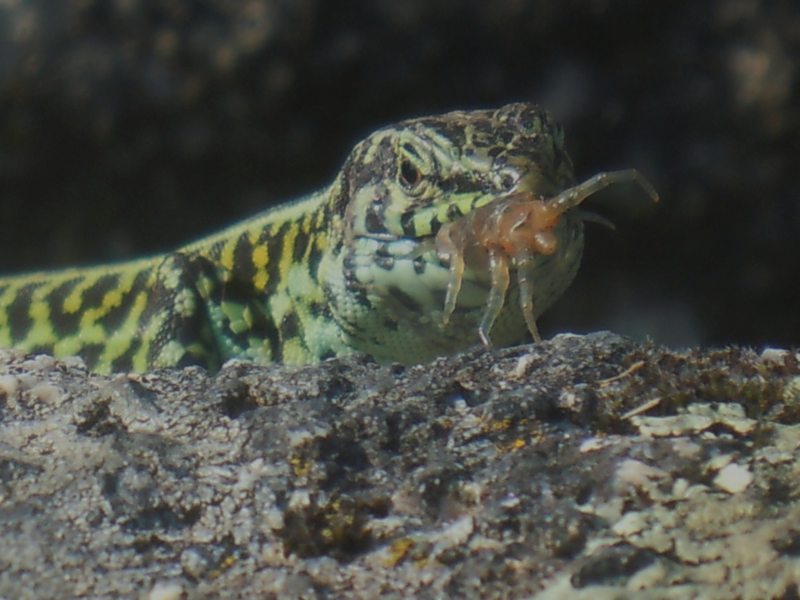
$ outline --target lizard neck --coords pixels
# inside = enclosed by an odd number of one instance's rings
[[[202,265],[197,280],[198,291],[206,306],[211,327],[222,360],[234,357],[262,362],[307,363],[348,352],[341,330],[332,316],[320,275],[320,266],[332,249],[332,239],[341,228],[333,215],[341,200],[342,190],[338,178],[332,185],[286,206],[273,209],[213,236],[186,247],[181,251],[199,258]]]

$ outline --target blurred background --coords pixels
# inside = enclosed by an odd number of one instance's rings
[[[0,0],[0,274],[117,260],[164,251],[330,182],[354,142],[375,128],[403,118],[461,108],[493,107],[516,100],[536,101],[549,109],[563,124],[579,180],[602,170],[637,167],[651,179],[663,197],[655,207],[634,186],[613,188],[591,200],[590,207],[615,221],[616,232],[589,224],[584,264],[573,287],[541,322],[542,333],[607,329],[676,346],[699,344],[799,345],[800,333],[800,7],[796,0],[613,1],[507,0],[373,0],[369,2],[309,0]]]

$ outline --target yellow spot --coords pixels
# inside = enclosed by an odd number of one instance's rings
[[[259,291],[263,291],[266,287],[268,280],[268,272],[264,269],[260,269],[262,270],[257,271],[253,279],[253,284],[255,288]]]
[[[258,245],[253,251],[252,256],[252,260],[255,267],[259,269],[263,269],[267,265],[268,261],[268,254],[266,245]]]
[[[133,357],[131,370],[134,372],[142,372],[146,370],[148,366],[146,357],[147,347],[143,346],[143,350]]]
[[[83,345],[94,344],[98,344],[104,342],[106,337],[103,328],[99,325],[84,326],[82,321],[80,328],[79,339]]]
[[[36,321],[46,321],[49,319],[50,311],[48,304],[45,302],[35,302],[30,306],[29,314],[32,319]]]
[[[166,367],[176,365],[183,357],[186,353],[186,347],[176,340],[171,340],[162,347],[155,361],[155,366],[164,366]]]
[[[225,269],[229,271],[234,269],[234,253],[238,238],[234,238],[227,241],[223,247],[220,258],[220,262]]]
[[[246,325],[247,329],[251,329],[254,323],[253,315],[250,306],[245,306],[242,312],[242,319]]]
[[[246,329],[246,325],[243,321],[243,305],[233,302],[221,302],[220,307],[223,314],[229,320],[231,329],[234,333],[238,333],[242,330]]]
[[[309,358],[305,349],[298,338],[283,339],[283,344],[282,363],[289,365],[295,365],[306,364]]]
[[[102,355],[102,362],[111,362],[123,354],[130,346],[130,335],[124,331],[119,331],[110,337],[106,344],[105,349]]]
[[[268,275],[266,269],[269,259],[267,246],[262,244],[254,247],[252,254],[252,260],[253,264],[256,269],[256,273],[253,277],[253,285],[257,290],[262,291],[265,289],[268,281]]]
[[[109,291],[105,294],[102,301],[102,305],[104,309],[110,310],[120,305],[122,300],[122,296],[121,292],[117,289]]]
[[[64,300],[62,307],[63,312],[66,314],[73,314],[79,311],[81,307],[81,288],[75,288]]]
[[[282,286],[286,286],[288,275],[293,264],[294,266],[293,255],[294,243],[299,231],[298,223],[292,223],[286,232],[284,237],[279,264],[280,280]]]
[[[271,362],[271,351],[268,343],[263,339],[265,338],[249,336],[248,339],[248,345],[245,353],[248,357],[250,359],[259,364],[266,364]]]
[[[137,320],[143,311],[146,305],[147,301],[147,294],[144,292],[139,292],[135,299],[129,315],[129,319]]]
[[[203,299],[208,299],[214,291],[214,286],[210,279],[204,276],[200,276],[197,280],[197,289]]]
[[[75,336],[71,336],[60,340],[53,345],[53,352],[55,356],[59,357],[76,355],[80,352],[82,345],[79,339]]]
[[[42,346],[51,344],[55,341],[56,337],[49,319],[50,315],[50,307],[45,301],[39,301],[31,304],[29,311],[29,315],[33,320],[33,326],[24,341],[25,345],[30,347],[37,346]]]
[[[323,229],[326,224],[325,220],[326,216],[324,211],[316,211],[313,216],[313,222],[315,229]],[[322,235],[318,237],[323,237]]]

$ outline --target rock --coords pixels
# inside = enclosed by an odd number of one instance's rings
[[[89,374],[81,365],[0,351],[0,596],[9,598],[136,597],[428,597],[626,598],[646,591],[654,597],[773,597],[791,594],[797,585],[800,502],[800,413],[783,399],[785,386],[799,375],[797,362],[765,361],[747,348],[676,351],[601,333],[586,336],[563,335],[537,345],[462,354],[415,367],[380,366],[358,357],[299,368],[228,363],[215,377],[195,368],[108,377]]]

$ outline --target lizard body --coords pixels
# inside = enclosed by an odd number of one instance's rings
[[[301,364],[362,351],[382,361],[416,362],[466,348],[478,342],[477,326],[485,306],[489,284],[485,273],[478,269],[466,270],[457,307],[445,326],[442,317],[449,265],[434,253],[419,250],[442,226],[507,193],[525,191],[544,196],[557,193],[573,184],[572,164],[564,149],[562,130],[545,112],[530,104],[513,104],[495,110],[463,111],[404,121],[377,131],[356,145],[330,186],[295,202],[268,211],[165,255],[113,265],[0,278],[0,345],[61,356],[80,355],[95,372],[112,372],[196,364],[215,371],[228,358]],[[559,241],[554,255],[536,257],[534,304],[538,316],[569,286],[577,270],[583,247],[583,223],[574,210],[562,216],[555,233]],[[501,346],[523,340],[527,330],[516,300],[518,288],[512,287],[492,330],[492,340]]]

